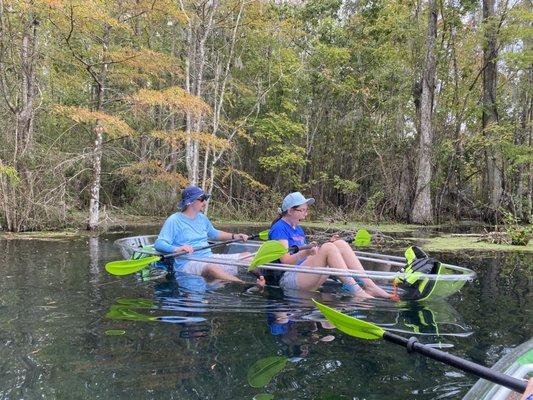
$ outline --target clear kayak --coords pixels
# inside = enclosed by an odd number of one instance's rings
[[[520,345],[513,349],[499,360],[491,369],[511,376],[518,379],[527,379],[533,376],[533,338],[528,341]],[[521,394],[514,392],[507,388],[483,379],[479,379],[463,398],[463,400],[517,400],[521,398]]]
[[[349,276],[357,278],[369,277],[379,284],[391,285],[399,279],[407,279],[403,270],[406,265],[406,259],[402,257],[361,251],[355,251],[357,256],[365,268],[364,272],[340,270],[331,268],[321,268],[300,266],[278,263],[269,263],[261,265],[262,270],[281,271],[294,271],[305,273],[321,274],[338,277]],[[423,298],[418,298],[414,300],[423,300],[439,298],[445,298],[459,291],[467,281],[472,281],[476,276],[475,272],[467,268],[444,263],[440,263],[439,271],[435,274],[416,272],[416,279],[426,285]],[[123,238],[115,241],[125,259],[139,258],[145,255],[162,255],[153,248],[153,244],[157,238],[156,234]],[[263,242],[259,241],[248,241],[246,242],[235,242],[226,244],[217,248],[217,253],[230,254],[246,252],[256,253]],[[230,260],[217,258],[215,253],[212,257],[196,256],[194,254],[178,256],[188,260],[209,262],[217,264],[237,265],[245,271],[249,264],[249,260]]]

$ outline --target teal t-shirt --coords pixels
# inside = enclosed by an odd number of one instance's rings
[[[165,222],[154,245],[156,250],[165,253],[173,253],[175,248],[184,245],[190,245],[195,249],[210,245],[207,239],[218,239],[219,235],[219,231],[215,229],[209,219],[202,213],[198,213],[195,218],[190,218],[179,211],[169,217]],[[188,260],[178,257],[174,259],[174,270],[178,271]],[[194,253],[195,256],[208,256],[212,254],[211,249],[204,249]]]

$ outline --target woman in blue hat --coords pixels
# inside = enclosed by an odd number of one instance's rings
[[[309,249],[301,250],[294,254],[287,254],[281,257],[280,261],[285,264],[302,265],[309,267],[326,267],[364,272],[364,268],[347,242],[335,236],[331,241]],[[299,192],[293,192],[286,196],[280,209],[278,209],[279,217],[272,225],[269,234],[269,239],[280,241],[286,247],[307,245],[306,235],[299,222],[307,217],[308,207],[315,203],[314,198],[306,198]],[[323,274],[301,273],[289,271],[284,272],[279,282],[280,288],[311,291],[320,287],[329,276]],[[374,296],[390,298],[390,294],[378,286],[369,278],[362,278],[360,282],[363,288],[351,277],[339,277],[343,283],[342,290],[356,297],[363,298],[370,298]]]
[[[208,239],[221,240],[228,240],[235,239],[247,241],[248,235],[240,233],[231,233],[215,229],[210,221],[203,212],[209,195],[205,194],[203,190],[196,186],[189,186],[182,191],[182,199],[178,205],[179,211],[167,218],[154,245],[156,250],[163,253],[175,253],[182,252],[191,254],[195,248],[208,247]],[[187,260],[176,256],[173,265],[173,269],[175,273],[201,276],[205,278],[240,282],[244,282],[236,276],[238,271],[237,266],[231,265],[226,266],[204,262]],[[216,254],[217,257],[237,259],[245,257],[250,253],[240,253],[236,254]],[[193,252],[196,257],[213,256],[210,248]]]

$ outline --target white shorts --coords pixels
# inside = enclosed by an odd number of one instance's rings
[[[283,273],[283,275],[280,280],[279,286],[283,289],[288,290],[298,290],[297,277],[297,272],[291,271],[287,271]]]
[[[190,261],[183,265],[180,271],[186,273],[194,275],[201,275],[206,267],[210,264],[214,264],[218,266],[226,272],[232,275],[236,276],[238,273],[238,266],[234,265],[216,264],[215,260],[209,260],[208,262],[198,261]],[[233,254],[212,254],[209,258],[232,259],[240,259],[241,255],[240,253],[235,253]]]

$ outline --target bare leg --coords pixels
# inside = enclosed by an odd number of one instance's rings
[[[327,267],[348,270],[348,268],[338,248],[332,243],[325,243],[320,248],[317,255],[308,257],[303,264],[303,265],[311,267]],[[327,279],[326,275],[318,275],[301,273],[297,275],[297,283],[300,288],[315,289],[319,287]],[[340,277],[341,281],[346,284],[352,286],[357,285],[354,279],[350,277]],[[365,298],[369,298],[373,297],[361,289],[360,291],[356,293],[356,297]]]
[[[226,271],[217,264],[207,264],[202,272],[202,276],[207,279],[221,280],[241,283],[246,284],[251,282],[246,282]],[[267,284],[263,276],[259,276],[256,280],[258,287],[262,288]]]
[[[244,281],[229,273],[224,270],[219,266],[215,264],[207,264],[202,272],[202,276],[207,279],[217,279],[242,283],[244,283]]]
[[[361,263],[356,256],[354,252],[347,242],[343,240],[338,240],[332,243],[339,249],[341,254],[344,261],[350,270],[365,272],[365,271]],[[374,283],[371,279],[367,277],[360,278],[364,283],[364,290],[368,293],[372,295],[381,297],[385,298],[389,298],[392,296]]]

